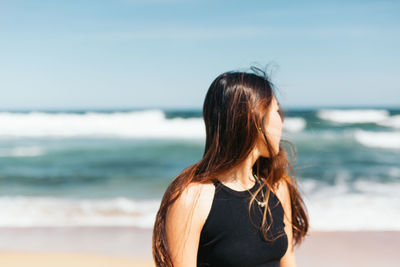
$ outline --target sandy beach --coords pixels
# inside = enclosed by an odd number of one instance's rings
[[[154,266],[151,260],[136,260],[127,258],[106,256],[91,254],[87,254],[55,253],[41,253],[37,252],[35,253],[29,252],[0,252],[0,265],[10,267],[40,266],[41,267],[67,267],[74,266],[97,267],[133,267],[131,266],[149,267]]]
[[[24,228],[8,228],[2,227],[0,231],[0,266],[9,267],[48,267],[81,266],[87,267],[94,266],[98,267],[103,266],[121,267],[126,266],[137,266],[141,267],[154,266],[151,254],[151,230],[132,227],[46,227]],[[365,267],[374,266],[398,266],[400,256],[396,250],[400,245],[400,231],[363,231],[317,232],[310,232],[304,243],[296,249],[297,265],[301,267],[332,266],[361,266]]]

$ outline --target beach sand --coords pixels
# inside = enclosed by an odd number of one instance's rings
[[[62,267],[66,266],[99,267],[108,266],[112,267],[133,266],[143,267],[154,266],[151,253],[151,229],[144,229],[133,227],[37,227],[31,228],[1,227],[0,232],[0,267]],[[297,266],[302,267],[323,267],[338,266],[345,267],[350,266],[354,267],[361,266],[365,267],[374,266],[399,266],[400,255],[397,251],[400,246],[400,231],[351,231],[319,232],[315,231],[309,233],[304,243],[299,247],[295,247]]]
[[[37,267],[77,267],[81,266],[88,267],[130,267],[134,266],[147,267],[153,267],[155,266],[151,260],[137,260],[126,258],[87,254],[56,253],[24,252],[11,252],[1,253],[0,251],[0,266],[9,267],[28,267],[26,266]]]

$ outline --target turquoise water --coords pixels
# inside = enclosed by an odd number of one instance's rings
[[[201,111],[125,110],[126,111],[0,112],[0,204],[0,226],[77,225],[132,225],[151,227],[160,199],[170,181],[183,169],[199,160],[203,153],[205,137]],[[314,228],[320,230],[339,229],[343,230],[360,229],[400,229],[396,223],[400,218],[400,132],[400,110],[376,108],[361,109],[314,109],[288,110],[286,114],[285,127],[282,138],[293,142],[297,149],[296,160],[292,163],[309,209]]]

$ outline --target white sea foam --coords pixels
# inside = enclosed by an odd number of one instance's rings
[[[317,116],[322,119],[339,123],[347,123],[351,124],[356,123],[376,123],[381,122],[389,118],[390,114],[388,110],[372,109],[354,109],[350,110],[332,109],[325,109],[317,111]]]
[[[327,186],[314,181],[303,181],[301,187],[306,192],[303,198],[310,216],[310,229],[322,231],[359,230],[400,230],[400,212],[400,197],[398,193],[400,190],[400,183],[395,183],[387,184],[365,181],[358,181],[351,185],[344,180],[335,186]]]
[[[395,115],[377,123],[380,125],[390,127],[396,128],[400,128],[400,115]]]
[[[23,146],[19,147],[5,148],[0,148],[0,157],[31,157],[40,156],[44,154],[44,150],[42,147],[36,146]]]
[[[200,118],[177,118],[167,119],[163,111],[159,110],[147,110],[143,111],[123,112],[106,113],[90,112],[84,114],[68,113],[46,113],[42,112],[18,113],[0,112],[0,136],[25,137],[71,137],[86,136],[136,138],[184,138],[195,139],[204,138],[205,134],[204,121]]]
[[[353,183],[349,182],[349,174],[339,169],[335,185],[330,185],[314,180],[299,180],[299,186],[310,217],[310,227],[314,230],[324,231],[345,230],[400,230],[400,213],[395,211],[400,210],[400,182],[387,184],[361,180]],[[147,228],[153,228],[155,217],[161,200],[144,200],[138,201],[133,199],[120,197],[109,199],[69,199],[49,197],[33,197],[12,196],[8,197],[0,197],[0,226],[21,227],[46,226],[132,226]]]
[[[354,137],[356,141],[365,146],[377,148],[394,149],[400,149],[400,133],[399,131],[391,132],[379,132],[367,131],[358,129],[354,131]]]
[[[121,112],[107,113],[89,112],[84,114],[68,113],[50,113],[40,112],[20,113],[0,112],[0,137],[73,137],[105,137],[140,138],[171,139],[205,139],[205,126],[202,118],[166,118],[165,113],[161,110],[146,110],[144,111]],[[285,122],[285,129],[289,131],[300,131],[305,128],[306,123],[303,118],[287,118]]]
[[[306,120],[300,117],[286,117],[284,123],[284,129],[289,132],[297,132],[302,131],[306,126]]]
[[[153,225],[159,201],[138,201],[131,199],[121,197],[110,199],[101,199],[97,200],[91,199],[65,199],[50,197],[33,197],[12,196],[8,197],[0,197],[0,226],[13,226],[20,227],[43,226],[77,226],[90,225],[94,226],[98,225],[133,226],[148,228]]]

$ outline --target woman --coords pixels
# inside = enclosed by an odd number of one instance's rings
[[[203,108],[203,116],[206,128],[206,141],[204,154],[200,161],[182,171],[171,183],[164,194],[157,214],[153,232],[153,257],[157,266],[191,267],[198,266],[260,266],[276,266],[291,267],[296,266],[293,246],[301,243],[308,230],[308,217],[304,203],[297,188],[297,182],[287,174],[287,166],[293,171],[286,154],[280,145],[281,134],[283,127],[283,113],[280,109],[272,85],[267,76],[261,69],[251,67],[252,72],[227,72],[220,75],[213,81],[207,92]]]

